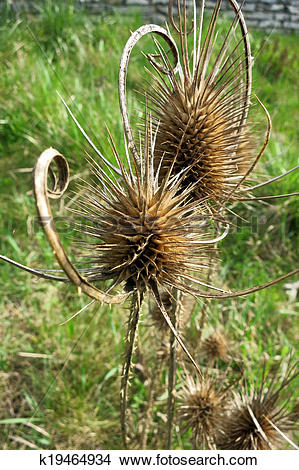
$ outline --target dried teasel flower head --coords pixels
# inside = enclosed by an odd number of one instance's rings
[[[204,338],[200,349],[202,354],[207,360],[209,362],[213,364],[219,359],[223,360],[223,361],[227,360],[228,354],[228,343],[226,337],[221,332],[217,331]]]
[[[149,57],[157,73],[152,75],[153,85],[149,94],[157,125],[157,136],[155,150],[155,167],[157,168],[163,155],[160,176],[162,180],[172,164],[174,175],[192,165],[182,182],[183,188],[195,183],[193,196],[198,199],[205,199],[210,209],[216,204],[218,209],[226,200],[234,200],[238,194],[238,187],[253,169],[261,154],[256,157],[251,127],[246,123],[250,105],[252,60],[250,53],[250,46],[245,22],[239,6],[235,0],[229,0],[235,12],[235,17],[222,43],[217,42],[216,27],[222,0],[217,1],[206,33],[203,38],[202,25],[204,8],[201,9],[197,28],[196,7],[191,31],[187,32],[186,17],[186,1],[183,1],[183,10],[180,6],[180,0],[176,0],[179,17],[178,27],[175,23],[172,14],[173,0],[169,0],[169,20],[174,29],[174,38],[178,36],[181,66],[176,68],[171,65],[167,55],[161,46],[157,43],[158,50],[168,74],[167,79],[163,76],[160,66]],[[193,33],[193,49],[191,55],[187,39],[188,33]],[[241,34],[237,35],[237,27],[240,26]]]
[[[136,175],[122,168],[123,175],[122,183],[112,179],[93,161],[89,161],[93,173],[96,178],[92,184],[83,183],[84,194],[77,203],[76,213],[82,216],[88,223],[78,230],[89,239],[84,246],[84,262],[88,261],[91,268],[85,268],[84,275],[95,281],[110,281],[109,290],[123,282],[127,291],[137,290],[144,293],[146,289],[162,287],[168,296],[167,305],[171,294],[168,289],[175,288],[189,289],[188,285],[183,284],[183,279],[193,281],[187,271],[196,271],[198,275],[206,269],[206,255],[209,239],[203,231],[196,228],[200,211],[200,203],[189,203],[190,188],[178,194],[180,178],[168,176],[161,185],[153,170],[153,160],[148,147],[142,161],[140,170],[136,165]],[[113,146],[115,157],[122,166],[120,159]]]
[[[178,395],[179,400],[178,415],[183,431],[191,428],[192,432],[193,448],[210,449],[215,448],[216,431],[225,418],[229,400],[229,395],[228,388],[223,388],[223,383],[215,377],[205,376],[202,380],[194,379],[188,373],[186,375],[183,386]]]
[[[256,98],[266,115],[267,129],[264,141],[257,152],[256,147],[256,138],[252,123],[247,119],[251,107],[252,61],[249,37],[245,21],[240,6],[236,0],[229,0],[235,16],[224,35],[224,40],[219,42],[217,26],[222,0],[217,0],[205,35],[203,31],[203,20],[205,9],[205,2],[201,1],[198,18],[196,0],[192,1],[194,15],[190,31],[187,26],[187,0],[176,0],[178,15],[178,26],[173,19],[173,0],[169,0],[169,19],[175,35],[156,25],[144,25],[133,33],[127,42],[122,55],[119,77],[119,97],[124,129],[130,150],[138,161],[138,152],[130,125],[126,99],[126,78],[129,59],[132,49],[142,36],[151,33],[155,33],[167,42],[167,50],[155,39],[157,53],[146,56],[156,72],[149,72],[153,81],[147,89],[146,96],[152,108],[156,133],[154,168],[158,171],[161,182],[170,169],[174,175],[184,173],[181,183],[182,189],[193,185],[192,196],[203,203],[207,212],[213,215],[225,207],[229,210],[226,203],[237,201],[259,200],[298,195],[293,193],[276,196],[253,197],[251,191],[274,181],[298,169],[297,166],[274,178],[252,186],[249,179],[268,143],[271,129],[271,119],[264,105]],[[191,41],[193,44],[192,51],[188,49]],[[193,36],[193,41],[188,40],[188,35]],[[169,50],[173,57],[173,62],[169,57]]]
[[[241,392],[235,394],[231,409],[226,420],[222,424],[221,429],[217,437],[217,448],[227,450],[259,450],[280,449],[285,447],[287,443],[293,444],[285,433],[296,429],[296,423],[298,420],[298,413],[295,407],[289,411],[288,406],[288,402],[290,398],[290,394],[287,389],[289,385],[298,375],[298,363],[289,368],[281,383],[276,372],[271,379],[265,373],[265,368],[264,368],[261,382],[259,386],[253,388],[249,393],[244,386]]]

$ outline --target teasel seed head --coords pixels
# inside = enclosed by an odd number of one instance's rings
[[[288,401],[290,397],[287,388],[291,381],[298,376],[298,370],[294,372],[295,366],[290,367],[283,380],[279,384],[279,378],[276,373],[269,381],[263,370],[263,375],[261,383],[259,387],[254,387],[251,392],[247,392],[244,386],[240,393],[236,393],[226,420],[222,423],[219,434],[217,436],[217,448],[227,450],[259,450],[280,449],[285,447],[286,443],[290,441],[286,433],[295,429],[298,418],[298,413],[295,406],[292,410],[288,410]]]
[[[177,89],[170,95],[165,93],[165,99],[160,101],[156,112],[157,118],[160,122],[158,129],[155,153],[157,157],[156,165],[164,155],[161,171],[161,178],[163,178],[169,167],[173,164],[173,173],[177,174],[188,166],[193,165],[182,183],[184,187],[197,182],[193,192],[195,198],[220,203],[230,194],[234,185],[245,174],[253,160],[253,146],[244,127],[240,133],[236,135],[237,120],[240,116],[235,116],[231,106],[221,109],[220,99],[213,98],[213,91],[202,92],[202,98],[198,90],[198,96],[194,97],[192,86],[186,91],[178,82]],[[199,98],[202,105],[198,107]],[[188,95],[191,99],[186,102]]]
[[[209,362],[213,364],[219,359],[226,362],[228,355],[228,343],[226,338],[223,334],[218,331],[216,331],[205,338],[203,341],[200,349],[202,354],[207,360]]]
[[[250,48],[243,16],[240,11],[236,12],[236,16],[222,44],[217,45],[215,29],[222,0],[218,0],[216,4],[205,38],[198,37],[194,27],[193,66],[189,56],[188,46],[186,38],[186,3],[182,13],[179,7],[179,27],[175,26],[172,16],[172,1],[170,1],[170,19],[179,38],[181,59],[182,64],[178,72],[172,67],[165,51],[157,44],[161,56],[168,69],[168,79],[164,78],[159,68],[153,63],[158,75],[152,75],[153,83],[150,98],[156,121],[157,136],[155,150],[155,167],[157,168],[163,156],[160,178],[163,179],[169,168],[176,174],[190,166],[190,170],[182,181],[183,188],[195,183],[193,198],[205,200],[209,207],[234,199],[234,189],[250,171],[255,158],[255,146],[252,135],[252,129],[246,122],[250,104],[251,80],[251,65]],[[241,25],[242,37],[236,40],[235,31],[239,20]]]
[[[127,291],[137,290],[144,291],[154,285],[167,288],[177,287],[180,279],[185,273],[191,263],[198,272],[205,268],[205,260],[207,249],[203,242],[205,236],[194,231],[196,217],[193,210],[195,205],[186,203],[190,190],[177,195],[178,186],[173,180],[160,186],[155,179],[143,181],[144,175],[140,174],[132,179],[124,178],[125,184],[122,188],[117,182],[106,181],[106,187],[100,187],[103,178],[93,185],[87,184],[85,193],[78,205],[78,212],[88,221],[81,233],[95,240],[85,245],[85,258],[90,261],[90,269],[86,268],[85,273],[89,279],[103,281],[108,280],[112,281],[110,288],[124,282]],[[101,169],[91,162],[93,173],[100,177]]]
[[[179,401],[178,412],[178,416],[183,430],[192,429],[192,433],[193,447],[203,449],[207,448],[211,449],[215,448],[216,431],[220,424],[225,418],[229,397],[228,390],[222,387],[217,379],[207,376],[200,380],[195,380],[188,374],[187,374],[182,388],[178,395]]]

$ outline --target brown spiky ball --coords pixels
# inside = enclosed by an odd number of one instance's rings
[[[295,408],[288,410],[288,401],[289,397],[284,394],[288,392],[286,388],[289,384],[298,374],[292,368],[287,374],[280,384],[276,373],[269,382],[264,375],[260,386],[254,389],[249,393],[243,389],[239,394],[235,394],[231,409],[226,420],[222,424],[219,434],[217,436],[217,448],[225,450],[259,450],[280,449],[285,448],[287,442],[284,434],[296,428],[296,422],[298,419],[298,413]]]
[[[193,197],[205,200],[209,209],[235,199],[239,192],[237,185],[242,183],[242,178],[251,172],[251,167],[255,159],[252,127],[246,122],[250,106],[250,80],[249,76],[251,63],[246,51],[246,34],[241,40],[233,35],[233,27],[227,34],[223,42],[216,42],[216,25],[222,0],[218,0],[213,13],[206,35],[200,39],[195,33],[193,49],[190,53],[185,27],[186,3],[182,12],[179,8],[179,27],[175,26],[171,15],[170,20],[175,29],[174,37],[178,37],[177,43],[180,49],[180,66],[177,70],[172,66],[168,57],[162,46],[157,47],[167,69],[167,79],[149,58],[157,73],[152,75],[153,83],[149,96],[156,120],[157,135],[155,149],[155,166],[157,169],[163,157],[160,175],[162,180],[171,167],[174,175],[189,168],[182,182],[183,188],[194,183]],[[173,1],[170,5],[171,12]]]
[[[74,212],[81,217],[77,231],[83,238],[79,244],[80,261],[76,264],[88,281],[110,281],[109,290],[123,283],[126,290],[144,292],[149,289],[157,300],[158,290],[168,292],[175,288],[194,294],[197,285],[202,283],[199,278],[207,268],[207,255],[214,235],[208,225],[203,229],[199,222],[202,206],[201,201],[190,201],[191,187],[179,192],[181,182],[179,177],[168,175],[160,184],[159,173],[154,173],[153,154],[149,147],[145,147],[141,163],[135,162],[135,172],[131,167],[129,173],[119,164],[123,175],[119,181],[109,177],[93,160],[89,162],[95,178],[90,182],[86,182],[80,187],[82,195]],[[119,156],[115,153],[115,158],[120,162]]]
[[[136,184],[132,184],[123,189],[114,186],[112,194],[108,196],[95,186],[89,186],[80,206],[80,211],[88,220],[88,224],[82,232],[94,238],[94,242],[86,246],[86,255],[94,268],[85,272],[91,280],[111,280],[114,285],[124,282],[127,290],[137,289],[144,290],[154,284],[176,287],[191,261],[198,264],[198,269],[204,268],[205,252],[196,242],[200,238],[200,234],[192,234],[192,213],[187,209],[185,204],[186,194],[176,195],[177,189],[169,187],[162,188],[141,188]]]
[[[200,380],[195,380],[188,375],[185,380],[184,385],[179,394],[179,401],[178,414],[183,430],[191,428],[192,432],[193,447],[202,449],[209,448],[215,448],[216,430],[225,418],[225,413],[228,402],[228,394],[218,385],[216,380],[209,377],[205,377]]]
[[[214,332],[207,337],[202,343],[201,347],[201,351],[203,355],[209,362],[213,363],[219,359],[223,361],[227,360],[228,352],[228,344],[225,336],[219,332]]]
[[[197,183],[193,193],[196,198],[205,198],[214,202],[223,201],[225,197],[229,195],[233,187],[248,169],[253,158],[253,147],[245,128],[237,133],[239,116],[232,104],[228,102],[225,107],[221,102],[221,98],[211,86],[204,91],[204,86],[194,89],[193,84],[184,84],[176,83],[176,89],[171,93],[165,90],[165,95],[160,98],[159,104],[156,108],[156,117],[160,122],[157,135],[156,148],[157,162],[164,156],[161,174],[162,179],[174,161],[173,172],[176,174],[190,166],[190,170],[183,181],[185,188],[190,184]]]

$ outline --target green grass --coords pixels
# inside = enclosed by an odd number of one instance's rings
[[[86,172],[85,155],[86,143],[68,116],[56,93],[57,89],[69,103],[80,122],[103,153],[111,158],[105,123],[109,127],[118,148],[123,151],[122,127],[118,105],[117,84],[118,67],[122,49],[130,33],[142,24],[140,17],[129,18],[113,16],[99,17],[76,13],[71,6],[63,7],[63,11],[49,1],[38,16],[2,16],[0,27],[0,194],[0,253],[33,267],[56,267],[57,263],[37,222],[30,171],[41,151],[51,145],[68,157],[72,176]],[[64,326],[58,325],[88,303],[87,298],[79,296],[74,287],[35,279],[1,262],[0,269],[1,295],[0,360],[1,401],[0,410],[0,441],[2,449],[27,448],[120,448],[119,413],[120,370],[127,314],[127,308],[95,305]],[[298,351],[298,301],[290,301],[282,285],[243,298],[209,302],[207,326],[203,334],[221,328],[230,341],[234,370],[244,369],[244,374],[251,379],[258,375],[264,359],[275,362],[287,357],[291,351]],[[237,212],[245,218],[254,217],[258,222],[256,230],[247,224],[232,233],[221,245],[221,262],[214,281],[220,285],[236,290],[266,282],[294,268],[298,251],[298,202],[295,198],[277,200],[270,204],[253,204],[236,208]],[[298,93],[299,49],[297,37],[278,35],[268,36],[252,30],[251,37],[255,59],[254,89],[271,114],[273,122],[272,140],[259,167],[259,173],[274,176],[298,164]],[[160,340],[153,329],[145,308],[130,395],[130,430],[138,436],[138,425],[149,387],[151,361],[156,361]],[[148,448],[163,448],[164,419],[166,412],[166,373],[163,368],[155,402],[155,418]],[[138,105],[134,91],[144,84],[144,59],[137,49],[132,55],[129,70],[128,87],[131,109]],[[296,191],[297,174],[293,173],[280,181],[260,190],[259,194],[278,194]],[[200,314],[201,301],[195,310],[185,336],[186,341],[198,355],[196,320]],[[174,448],[189,447],[189,437],[188,433],[174,437]],[[52,206],[55,214],[64,215],[60,201]],[[256,118],[266,124],[265,118],[256,105]],[[151,42],[144,39],[141,46],[147,51],[151,50]],[[33,418],[32,425],[24,424],[25,418]],[[69,236],[67,232],[63,240],[67,245]],[[27,444],[17,441],[20,436]]]

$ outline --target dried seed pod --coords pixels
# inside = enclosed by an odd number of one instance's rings
[[[220,430],[217,436],[217,448],[229,450],[263,450],[284,448],[289,438],[284,434],[296,428],[296,423],[298,420],[298,413],[296,407],[290,410],[288,408],[288,402],[290,397],[290,393],[287,388],[291,381],[298,377],[298,367],[296,366],[290,367],[282,381],[279,384],[279,378],[276,372],[270,380],[265,373],[264,369],[260,387],[255,387],[248,393],[244,386],[239,394],[236,393],[230,410],[226,420],[222,424]],[[293,371],[296,367],[297,371]]]
[[[204,339],[200,348],[203,355],[209,362],[213,363],[219,359],[224,361],[227,359],[228,351],[228,345],[226,337],[221,333],[216,331]]]
[[[182,182],[183,187],[196,183],[192,195],[197,199],[204,199],[208,205],[221,205],[228,199],[232,199],[234,190],[250,172],[256,159],[251,131],[246,122],[250,104],[251,82],[251,59],[246,27],[243,16],[236,2],[230,1],[236,14],[231,26],[228,30],[223,43],[217,46],[216,35],[216,26],[222,0],[217,0],[206,35],[201,39],[201,26],[199,31],[194,27],[194,35],[192,61],[190,60],[186,35],[186,4],[184,0],[182,13],[178,0],[179,27],[175,26],[172,16],[172,0],[169,3],[170,20],[179,37],[180,51],[182,65],[179,75],[171,65],[164,50],[157,44],[160,53],[168,68],[168,81],[154,65],[158,75],[153,76],[153,86],[149,94],[156,121],[157,135],[155,149],[155,166],[157,169],[163,156],[160,175],[162,180],[171,166],[174,174],[178,174],[187,167],[191,168]],[[238,22],[241,27],[241,37],[236,37]],[[199,21],[200,26],[203,16],[203,9]]]
[[[179,400],[178,415],[183,430],[192,429],[192,433],[193,447],[202,449],[209,448],[215,448],[216,430],[226,418],[226,409],[228,405],[229,398],[228,389],[223,387],[216,378],[212,378],[208,376],[204,377],[203,380],[195,380],[187,374],[184,385],[178,395]]]
[[[92,268],[84,270],[84,275],[89,279],[95,281],[111,280],[110,288],[124,282],[126,291],[138,290],[144,291],[153,285],[172,288],[180,286],[180,279],[185,278],[187,271],[196,270],[198,274],[206,268],[205,259],[208,245],[210,241],[204,233],[196,231],[195,225],[197,217],[194,211],[195,205],[186,203],[190,190],[177,194],[178,182],[169,178],[164,185],[159,185],[156,178],[147,174],[125,176],[125,186],[121,187],[116,182],[106,180],[105,187],[101,187],[103,183],[103,173],[95,163],[90,161],[94,173],[99,179],[92,185],[86,182],[84,195],[78,203],[76,212],[85,218],[88,223],[77,228],[89,241],[83,247],[86,259]],[[196,204],[197,214],[200,209],[200,204]],[[147,161],[149,168],[151,163]],[[171,301],[167,298],[167,304]]]

